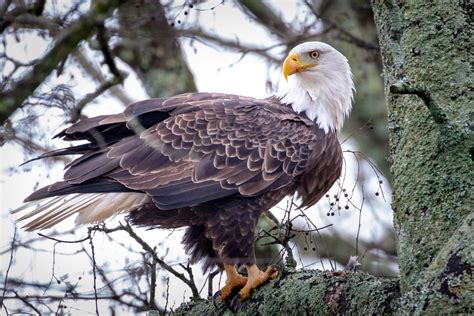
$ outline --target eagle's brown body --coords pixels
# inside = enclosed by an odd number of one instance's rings
[[[73,154],[82,155],[69,165],[62,181],[36,191],[26,200],[31,201],[60,195],[96,193],[124,192],[136,198],[128,216],[133,224],[171,228],[188,226],[183,241],[193,262],[204,259],[206,267],[224,264],[253,264],[255,260],[254,252],[255,228],[259,215],[273,206],[288,194],[299,193],[304,207],[314,205],[340,176],[342,165],[342,151],[334,131],[326,132],[303,114],[297,114],[290,106],[280,103],[276,98],[258,99],[225,94],[190,93],[165,99],[153,99],[132,104],[121,114],[97,117],[80,121],[57,135],[65,140],[88,140],[87,144],[80,145],[56,151],[46,156]],[[81,209],[74,211],[50,213],[26,225],[30,229],[46,228]]]

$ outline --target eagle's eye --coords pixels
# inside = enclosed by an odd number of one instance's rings
[[[313,59],[315,59],[319,57],[320,56],[320,52],[318,51],[311,51],[309,54],[309,56]]]

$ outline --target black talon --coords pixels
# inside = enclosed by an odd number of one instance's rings
[[[241,307],[240,296],[241,295],[237,294],[232,299],[230,303],[230,308],[234,313],[237,312],[240,307]]]
[[[217,303],[219,298],[219,302],[220,300],[220,295],[221,291],[219,290],[213,295],[212,300],[212,302],[214,306],[217,309],[218,308]]]

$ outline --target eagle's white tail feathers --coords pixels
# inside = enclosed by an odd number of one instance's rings
[[[81,211],[76,219],[76,223],[81,224],[99,222],[108,218],[115,214],[126,212],[141,205],[149,199],[147,195],[142,193],[108,193],[101,196],[92,206],[88,207]]]
[[[75,222],[78,224],[84,224],[100,222],[116,214],[126,212],[141,205],[149,199],[147,195],[140,193],[91,193],[89,194],[72,194],[48,198],[30,202],[11,212],[14,213],[27,212],[17,220],[22,221],[27,220],[27,223],[22,227],[29,231],[50,228],[73,214],[78,214]]]

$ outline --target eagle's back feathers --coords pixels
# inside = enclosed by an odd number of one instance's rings
[[[244,213],[245,207],[230,207],[235,204],[247,205],[252,216],[248,219],[241,213],[242,221],[252,226],[258,212],[269,209],[286,195],[298,192],[302,199],[302,206],[308,207],[316,203],[340,175],[342,164],[342,153],[335,132],[326,132],[304,115],[295,113],[290,106],[280,103],[276,98],[258,99],[225,94],[189,93],[165,99],[151,99],[130,105],[123,113],[82,120],[56,135],[65,140],[84,140],[88,143],[55,151],[42,157],[66,154],[82,154],[68,165],[63,180],[38,190],[26,199],[30,203],[17,211],[34,210],[19,219],[27,221],[26,228],[30,230],[48,228],[74,214],[78,214],[77,221],[81,223],[99,222],[116,213],[129,212],[131,220],[136,224],[168,227],[201,224],[206,232],[214,234],[220,230],[212,225],[216,218],[234,208]]]

